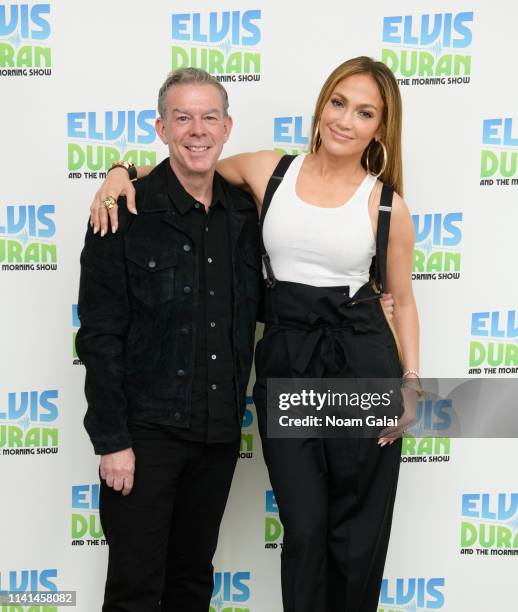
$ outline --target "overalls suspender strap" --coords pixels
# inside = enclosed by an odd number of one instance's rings
[[[376,247],[375,268],[375,276],[380,292],[384,292],[386,285],[387,252],[388,247],[390,224],[394,189],[391,185],[383,184],[380,200],[377,227]]]
[[[272,288],[276,282],[269,256],[266,251],[263,240],[263,225],[266,214],[273,197],[285,174],[291,164],[297,155],[284,155],[278,163],[267,185],[261,211],[259,227],[259,238],[261,255],[267,276],[265,282],[268,288]]]
[[[375,265],[373,270],[380,294],[384,291],[386,284],[386,277],[387,255],[393,195],[394,191],[392,186],[383,183],[380,199],[377,229]],[[265,282],[268,288],[274,287],[276,282],[269,256],[265,248],[263,240],[263,223],[272,199],[286,172],[297,155],[285,155],[280,160],[268,182],[265,193],[260,218],[260,230],[259,235],[261,255],[267,276]],[[359,298],[355,303],[361,301],[373,298]]]

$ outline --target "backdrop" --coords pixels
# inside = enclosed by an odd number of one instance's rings
[[[327,73],[347,58],[365,54],[386,61],[399,80],[404,103],[405,196],[416,226],[414,282],[422,329],[422,375],[430,377],[510,377],[518,371],[517,291],[514,260],[518,209],[518,120],[516,75],[512,61],[518,10],[513,3],[451,0],[348,3],[326,0],[311,4],[265,0],[177,1],[73,2],[60,1],[0,3],[1,172],[0,191],[0,319],[2,343],[0,354],[0,471],[2,498],[0,533],[0,590],[76,590],[78,612],[100,611],[107,554],[98,515],[97,460],[82,426],[84,370],[74,352],[79,260],[91,200],[107,167],[117,158],[152,164],[168,154],[153,130],[157,92],[169,69],[189,65],[204,67],[219,77],[228,88],[235,128],[224,153],[275,148],[291,153],[306,149],[315,99]],[[379,610],[441,610],[451,612],[509,611],[515,609],[518,541],[518,495],[515,440],[407,439],[404,444],[395,517]],[[261,453],[253,403],[249,404],[243,427],[242,448],[216,556],[213,612],[280,612],[279,560],[283,534]],[[40,611],[40,607],[4,606],[2,612]]]

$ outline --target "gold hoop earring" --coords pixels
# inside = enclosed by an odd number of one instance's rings
[[[314,145],[313,148],[314,150],[310,152],[315,152],[318,148],[320,139],[319,128],[320,121],[317,121],[314,126],[313,133],[312,141]]]
[[[369,160],[370,144],[367,150],[366,160],[367,170],[372,175],[376,178],[380,176],[385,172],[388,160],[388,156],[386,147],[381,140],[374,141],[381,146],[383,153],[383,162],[381,170],[376,174],[372,174],[370,167]]]

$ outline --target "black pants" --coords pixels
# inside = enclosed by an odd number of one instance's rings
[[[284,612],[376,612],[388,544],[401,450],[401,442],[381,448],[374,439],[270,439],[263,435],[263,451],[284,529],[284,539],[281,557],[281,572]]]
[[[220,524],[226,503],[238,455],[239,441],[228,444],[208,444],[178,440],[165,429],[132,427],[133,448],[136,458],[135,483],[132,491],[126,498],[101,481],[100,506],[101,523],[110,549],[103,612],[207,612],[213,591],[213,571],[212,560],[216,547]]]
[[[349,308],[348,288],[321,288],[280,281],[267,294],[265,337],[257,345],[255,359],[257,379],[253,390],[265,459],[284,530],[284,541],[281,556],[281,574],[284,612],[376,612],[388,545],[400,463],[401,441],[381,448],[375,439],[292,439],[268,438],[266,430],[267,417],[266,394],[268,378],[320,378],[331,377],[400,378],[401,372],[395,343],[377,301],[366,301]],[[372,289],[367,285],[358,292],[358,297],[369,297]]]

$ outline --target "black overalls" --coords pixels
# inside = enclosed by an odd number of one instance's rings
[[[402,373],[395,340],[383,314],[378,295],[369,282],[363,285],[351,300],[348,287],[321,287],[276,280],[262,240],[262,225],[273,195],[294,157],[284,155],[269,181],[261,214],[261,241],[263,260],[267,272],[265,306],[265,331],[255,353],[256,380],[254,395],[265,460],[284,529],[281,574],[284,612],[376,612],[388,544],[399,469],[401,440],[381,448],[375,439],[282,439],[266,437],[266,382],[268,378],[341,377],[400,378]],[[387,249],[393,189],[384,184],[380,203],[376,244],[375,275],[379,287],[385,287]]]

